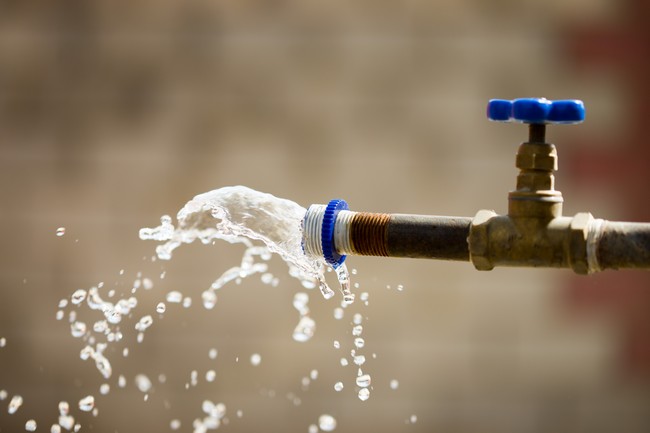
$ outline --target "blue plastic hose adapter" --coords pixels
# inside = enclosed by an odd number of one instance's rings
[[[342,210],[348,210],[349,207],[346,201],[341,199],[333,199],[328,204],[325,210],[323,217],[321,236],[321,243],[324,257],[327,263],[336,269],[346,260],[346,255],[341,255],[337,253],[334,243],[334,231],[337,215]]]

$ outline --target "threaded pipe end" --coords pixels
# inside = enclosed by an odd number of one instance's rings
[[[388,257],[387,242],[388,225],[391,218],[389,214],[360,212],[357,212],[352,218],[349,225],[350,240],[352,252],[358,255],[381,256]]]
[[[308,256],[314,258],[323,258],[322,238],[321,236],[324,213],[327,205],[313,204],[308,208],[303,221],[303,229],[302,244],[303,252]]]

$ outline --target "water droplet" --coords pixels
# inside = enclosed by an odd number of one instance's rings
[[[181,427],[181,423],[180,420],[176,419],[172,419],[170,422],[170,429],[173,430],[177,430]]]
[[[361,375],[356,378],[356,382],[357,386],[362,387],[366,387],[370,386],[371,382],[371,378],[369,374],[364,374],[362,375]]]
[[[351,274],[354,275],[358,274],[357,273],[357,269],[355,268],[354,268],[351,270]]]
[[[90,412],[94,407],[95,401],[93,396],[92,395],[88,395],[80,400],[78,404],[80,410],[87,412]]]
[[[353,323],[356,325],[360,325],[362,322],[363,318],[361,314],[357,313],[353,315]]]
[[[302,314],[307,314],[308,310],[307,309],[307,305],[309,301],[309,297],[307,293],[301,292],[299,292],[294,295],[293,302],[293,304],[294,308],[300,312]]]
[[[166,311],[166,304],[163,302],[159,302],[156,307],[156,309],[157,313],[162,314]]]
[[[192,299],[189,297],[185,297],[183,300],[182,304],[184,308],[189,308],[192,304]]]
[[[56,236],[61,237],[65,235],[66,228],[64,227],[58,227],[56,231]]]
[[[93,330],[97,333],[104,333],[108,328],[108,324],[106,320],[102,320],[95,322],[93,325]]]
[[[337,424],[336,420],[333,416],[326,414],[324,414],[319,417],[318,424],[321,430],[324,431],[332,431],[336,428]]]
[[[360,349],[364,347],[365,343],[365,340],[362,338],[355,338],[354,340],[354,344],[356,348]]]
[[[112,373],[112,368],[110,362],[100,353],[95,353],[94,358],[96,367],[100,372],[104,378],[108,379]]]
[[[181,303],[183,296],[181,292],[177,291],[170,291],[166,296],[166,298],[167,302],[172,303]]]
[[[213,370],[208,370],[206,373],[206,381],[208,382],[212,382],[215,380],[216,376],[216,372]]]
[[[7,391],[3,389],[1,390],[0,391],[0,401],[2,401],[6,399],[8,395]]]
[[[344,312],[342,308],[340,307],[336,307],[333,312],[334,316],[335,319],[340,320],[344,317]]]
[[[197,370],[192,370],[190,374],[190,384],[195,387],[198,383],[198,374]]]
[[[65,416],[69,414],[69,403],[66,401],[60,401],[58,405],[58,409],[61,416]]]
[[[51,426],[50,433],[61,433],[61,426],[58,424],[54,424]]]
[[[153,321],[153,320],[151,315],[144,315],[135,326],[135,329],[138,331],[143,332],[152,325]]]
[[[362,401],[367,401],[370,395],[370,390],[367,388],[362,388],[358,393],[358,398]]]
[[[23,403],[23,398],[19,395],[14,395],[11,400],[8,406],[8,413],[10,414],[14,414],[20,408]]]
[[[352,332],[353,336],[357,337],[361,335],[363,331],[363,326],[361,325],[357,325],[353,327]]]
[[[217,302],[217,296],[216,294],[213,290],[210,289],[206,290],[202,293],[202,299],[204,308],[205,308],[209,310],[214,308]]]
[[[58,424],[63,428],[67,430],[72,430],[74,425],[74,417],[70,415],[61,415],[58,420]]]
[[[31,419],[27,421],[25,425],[25,430],[28,431],[35,431],[37,428],[37,424],[35,420]]]
[[[340,392],[344,387],[343,383],[339,381],[335,383],[334,388],[337,392]]]
[[[73,431],[76,433],[81,429],[81,424],[78,423],[74,425],[74,427]]]
[[[87,360],[96,354],[92,347],[88,345],[81,349],[80,354],[80,358],[83,360]]]
[[[152,384],[150,380],[146,375],[142,374],[139,374],[135,376],[135,383],[137,387],[141,392],[145,393],[151,390],[152,386]]]
[[[208,400],[204,400],[202,403],[202,410],[207,414],[211,414],[215,407],[214,403],[212,401]]]
[[[341,366],[346,367],[344,366],[348,366],[348,360],[345,358],[341,358],[340,361]]]
[[[144,278],[142,281],[142,286],[143,286],[145,290],[149,290],[153,288],[154,286],[153,281],[149,278]]]
[[[340,347],[340,342],[338,340],[334,340],[333,344],[334,348],[339,349]]]
[[[2,348],[6,346],[6,343],[7,341],[5,337],[1,337],[3,338],[0,338],[0,348]]]
[[[59,301],[58,308],[65,308],[68,304],[68,300],[64,298]]]
[[[72,304],[77,305],[81,304],[85,299],[87,294],[86,290],[82,289],[78,289],[72,294],[71,299]]]
[[[394,379],[390,381],[390,388],[394,390],[398,389],[399,385],[399,381],[395,379]]]
[[[259,365],[261,361],[261,357],[259,354],[255,353],[251,355],[250,361],[253,366],[257,366]]]
[[[310,376],[311,380],[316,380],[318,377],[318,370],[314,369],[312,371],[311,369]]]
[[[129,349],[128,347],[124,347],[122,353],[123,357],[128,357],[129,353]]]
[[[218,352],[216,348],[211,348],[208,353],[209,358],[211,359],[215,359],[217,358]]]
[[[158,379],[159,383],[163,384],[164,383],[165,383],[167,379],[165,374],[161,373],[160,375],[159,373]]]
[[[308,428],[308,433],[318,433],[318,426],[314,424],[311,424]]]
[[[263,273],[261,277],[261,281],[265,284],[271,284],[274,278],[273,274],[269,273]]]
[[[354,355],[353,361],[355,365],[360,366],[364,364],[366,360],[365,356],[363,355],[356,355],[355,357]]]
[[[64,317],[64,311],[62,310],[58,310],[56,314],[56,320],[62,320]]]
[[[75,322],[71,324],[71,335],[76,338],[79,338],[83,336],[86,332],[86,325],[84,322],[76,321]]]
[[[368,292],[362,292],[360,295],[360,299],[365,302],[366,301],[368,301],[369,297],[369,296]]]
[[[417,416],[415,415],[411,415],[409,421],[413,424],[417,422]]]
[[[118,387],[123,388],[125,387],[127,382],[126,383],[126,378],[122,375],[121,374],[118,378]]]
[[[312,338],[314,334],[315,328],[315,321],[307,316],[303,316],[294,330],[292,338],[296,341],[301,342],[305,342]]]
[[[107,395],[110,391],[110,385],[107,383],[105,383],[100,386],[99,390],[101,395]]]

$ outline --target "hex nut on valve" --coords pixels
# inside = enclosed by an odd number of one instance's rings
[[[480,210],[476,215],[472,221],[468,242],[471,260],[477,270],[492,270],[494,267],[489,257],[489,224],[491,219],[497,215],[494,211],[484,210]]]
[[[587,256],[587,239],[591,222],[594,220],[593,216],[589,212],[585,213],[579,213],[574,216],[570,224],[568,240],[569,244],[569,258],[572,269],[579,274],[588,274],[589,266]]]

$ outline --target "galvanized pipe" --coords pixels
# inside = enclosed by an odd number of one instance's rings
[[[598,266],[602,270],[606,269],[639,268],[646,269],[650,268],[650,223],[619,222],[603,221],[602,226],[602,232],[599,237],[595,250]]]
[[[469,253],[467,241],[472,218],[464,217],[454,217],[399,214],[384,214],[361,212],[341,211],[337,219],[337,226],[341,222],[341,230],[337,231],[335,226],[334,242],[337,251],[341,254],[399,257],[439,259],[444,260],[469,261]]]
[[[475,218],[419,215],[357,212],[342,209],[335,217],[331,239],[327,243],[340,255],[356,255],[419,258],[458,261],[472,261],[477,269],[488,270],[496,266],[551,267],[571,268],[579,274],[594,273],[602,270],[627,268],[650,269],[650,223],[613,222],[594,218],[586,212],[572,217],[559,217],[544,221],[536,218],[514,218],[489,211],[480,211]],[[316,257],[323,257],[321,233],[325,205],[313,205],[307,213],[303,228],[303,246],[307,254]]]

